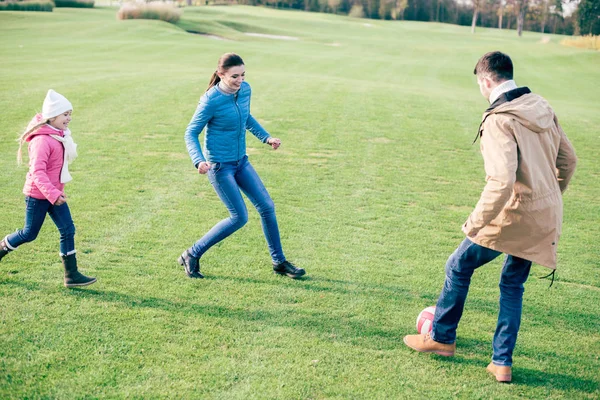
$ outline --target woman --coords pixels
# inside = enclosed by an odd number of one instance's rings
[[[263,143],[269,144],[275,151],[280,145],[282,141],[271,136],[250,114],[251,87],[245,80],[245,66],[241,57],[233,53],[226,53],[219,59],[218,66],[212,77],[207,90],[201,98],[195,113],[185,132],[186,145],[193,163],[200,174],[206,174],[218,195],[230,213],[230,217],[221,221],[178,258],[189,278],[204,278],[200,271],[199,260],[207,250],[245,225],[248,219],[248,214],[240,190],[246,194],[261,216],[262,227],[269,249],[275,273],[296,279],[304,275],[305,271],[288,262],[283,254],[273,202],[258,175],[248,160],[245,141],[247,129]],[[200,146],[199,135],[205,127],[204,152]]]

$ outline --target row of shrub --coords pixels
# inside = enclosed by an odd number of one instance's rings
[[[117,11],[117,19],[123,20],[128,19],[153,19],[165,21],[170,23],[174,23],[178,22],[182,14],[182,10],[174,7],[172,5],[160,2],[153,2],[149,3],[126,3]]]
[[[0,11],[40,11],[51,12],[55,5],[52,1],[46,1],[43,0],[39,1],[20,1],[14,2],[0,1]]]
[[[56,7],[60,7],[81,8],[93,8],[94,6],[94,0],[53,0],[55,4]]]
[[[568,46],[588,49],[599,50],[600,52],[600,35],[586,35],[584,36],[572,37],[562,40],[561,43]]]
[[[20,0],[12,1],[8,1],[0,0],[0,10],[21,11],[45,11],[49,12],[53,10],[54,7],[88,8],[94,8],[94,0],[40,0],[24,1]]]

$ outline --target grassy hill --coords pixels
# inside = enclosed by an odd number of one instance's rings
[[[66,187],[77,231],[76,242],[82,269],[100,281],[86,290],[66,290],[62,285],[57,232],[49,218],[36,241],[10,254],[0,263],[0,398],[212,398],[216,399],[427,398],[503,398],[591,399],[600,397],[600,348],[599,199],[600,53],[563,47],[553,35],[547,44],[540,34],[480,29],[472,36],[468,27],[410,22],[389,22],[247,7],[186,8],[178,27],[159,21],[115,20],[116,9],[56,9],[51,13],[0,12],[0,153],[1,235],[22,227],[24,210],[21,191],[27,168],[15,166],[16,138],[40,106],[49,87],[67,96],[74,106],[72,129],[80,155],[70,169],[75,179]],[[413,353],[402,344],[403,335],[413,333],[416,314],[436,301],[443,282],[445,260],[464,237],[459,229],[479,198],[485,177],[478,145],[471,145],[487,102],[481,97],[472,70],[480,55],[493,49],[508,52],[515,63],[515,79],[550,100],[579,157],[578,169],[565,198],[565,221],[559,251],[558,279],[549,290],[544,268],[536,265],[526,286],[522,327],[515,355],[514,384],[501,386],[486,374],[497,315],[499,260],[476,273],[458,335],[458,351],[453,360]],[[275,153],[249,136],[248,154],[275,201],[286,257],[308,271],[309,279],[294,281],[273,276],[258,216],[251,205],[248,225],[202,257],[203,281],[189,280],[175,261],[179,254],[227,214],[206,178],[194,172],[182,136],[222,52],[238,52],[246,62],[247,80],[253,87],[252,114],[284,145]],[[184,29],[214,35],[221,39],[187,33]],[[281,40],[247,33],[288,37]]]

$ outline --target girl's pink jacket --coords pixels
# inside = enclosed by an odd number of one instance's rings
[[[23,193],[27,196],[38,199],[47,199],[50,203],[54,204],[60,196],[64,194],[64,184],[60,182],[60,176],[64,160],[64,151],[63,144],[49,135],[51,134],[64,136],[63,131],[57,130],[45,124],[27,138],[29,158],[29,170],[23,190]]]

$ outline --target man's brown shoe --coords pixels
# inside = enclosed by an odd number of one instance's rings
[[[404,343],[409,347],[417,351],[422,352],[428,352],[437,354],[443,356],[449,357],[454,355],[456,347],[456,343],[446,344],[434,341],[429,333],[424,335],[408,335],[404,337]]]
[[[512,376],[511,367],[507,366],[497,366],[491,362],[487,367],[486,370],[490,373],[495,376],[498,382],[511,382]]]

